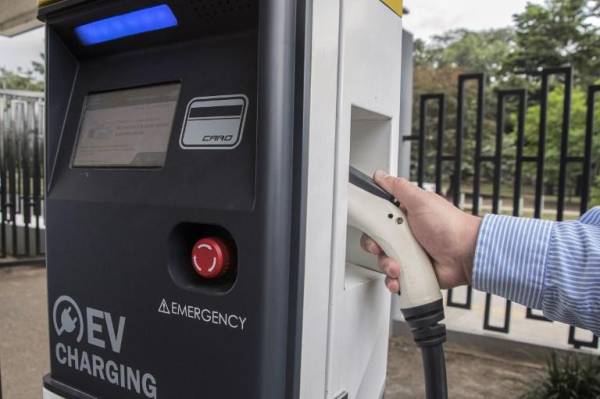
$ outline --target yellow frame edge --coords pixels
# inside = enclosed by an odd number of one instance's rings
[[[395,13],[402,18],[403,14],[403,0],[379,0],[383,3]]]

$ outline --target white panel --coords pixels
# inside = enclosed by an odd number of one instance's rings
[[[44,388],[43,387],[43,392],[42,399],[64,399],[64,398],[53,393]]]
[[[307,210],[305,252],[305,268],[302,345],[300,399],[322,399],[326,397],[326,368],[329,313],[330,272],[332,237],[336,113],[338,84],[338,69],[339,1],[313,1],[312,28],[311,68],[309,140],[308,159]]]
[[[343,391],[348,392],[350,399],[373,399],[381,394],[385,381],[391,297],[383,283],[383,276],[346,264],[347,202],[348,168],[350,163],[370,175],[379,167],[396,174],[398,163],[401,53],[399,44],[402,34],[401,20],[379,1],[343,0],[342,7],[340,67],[336,152],[332,271],[328,371],[328,390],[330,398]]]

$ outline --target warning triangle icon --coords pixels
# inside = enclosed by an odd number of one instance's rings
[[[167,303],[165,299],[163,299],[158,309],[158,312],[161,313],[166,314],[170,314],[170,312]]]

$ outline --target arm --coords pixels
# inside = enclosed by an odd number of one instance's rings
[[[376,182],[399,200],[414,236],[431,258],[441,287],[450,288],[471,283],[474,288],[501,296],[530,307],[543,310],[546,317],[590,330],[596,334],[600,334],[600,207],[590,211],[578,222],[555,222],[493,215],[489,215],[482,219],[467,214],[454,207],[441,197],[421,190],[404,179],[393,177],[379,171],[375,176]],[[379,256],[379,265],[387,276],[386,283],[391,292],[397,292],[399,287],[400,269],[396,260],[389,258],[369,237],[363,237],[362,245],[366,250]]]
[[[473,276],[473,287],[477,289],[505,297],[513,301],[535,309],[541,309],[547,318],[590,330],[596,334],[600,335],[600,226],[585,222],[594,221],[600,213],[598,208],[591,211],[580,221],[556,222],[491,215],[486,216],[481,225],[476,248]]]

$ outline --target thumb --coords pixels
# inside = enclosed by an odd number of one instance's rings
[[[408,209],[418,205],[422,202],[422,196],[424,193],[420,188],[410,183],[407,179],[391,176],[384,171],[378,170],[375,174],[374,179],[377,184],[396,198],[402,205]]]

